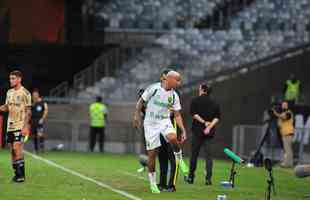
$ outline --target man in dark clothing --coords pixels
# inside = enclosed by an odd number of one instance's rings
[[[191,103],[190,108],[191,116],[193,117],[192,128],[192,152],[190,162],[190,169],[189,176],[185,177],[185,181],[190,184],[193,184],[195,175],[195,172],[197,164],[197,160],[201,146],[206,142],[206,158],[205,156],[206,162],[206,175],[205,180],[206,185],[210,185],[213,183],[211,182],[212,172],[213,160],[211,152],[211,141],[215,134],[215,128],[218,123],[220,119],[220,109],[218,104],[213,100],[209,96],[211,92],[211,88],[205,84],[199,85],[199,96],[194,98]]]
[[[43,126],[48,114],[48,107],[47,103],[43,101],[37,89],[35,89],[32,93],[33,104],[32,105],[32,115],[31,124],[32,136],[34,144],[34,149],[36,153],[43,152],[44,152],[44,142],[45,138],[44,131],[44,126]]]
[[[171,146],[165,140],[163,136],[160,137],[161,143],[161,147],[159,148],[158,157],[160,165],[160,176],[159,189],[162,190],[169,192],[176,192],[175,183],[177,175],[175,158]],[[170,174],[168,182],[168,185],[167,183],[168,169],[168,165],[170,162]]]

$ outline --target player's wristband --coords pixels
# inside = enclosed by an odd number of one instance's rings
[[[25,135],[27,136],[24,136],[24,138],[23,142],[26,143],[28,141],[29,137],[29,135]]]

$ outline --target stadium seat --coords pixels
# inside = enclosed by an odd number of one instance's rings
[[[222,1],[208,0],[189,0],[185,1],[177,0],[166,1],[162,0],[151,1],[139,0],[128,1],[116,0],[100,10],[106,15],[111,18],[110,25],[124,27],[156,28],[173,28],[168,33],[161,36],[154,42],[157,47],[145,48],[140,55],[133,58],[123,65],[118,77],[112,80],[108,79],[103,79],[92,88],[87,88],[85,95],[103,93],[112,100],[124,100],[129,101],[135,99],[138,89],[144,88],[149,84],[159,80],[159,73],[166,66],[173,66],[183,74],[183,85],[204,77],[207,74],[211,75],[228,69],[232,69],[241,65],[259,60],[271,55],[309,42],[309,36],[310,2],[306,0],[296,1],[268,0],[258,1],[242,11],[232,18],[230,29],[217,31],[209,29],[202,30],[191,28],[184,29],[176,27],[176,15],[183,17],[190,17],[196,21]],[[168,21],[172,24],[167,25]]]

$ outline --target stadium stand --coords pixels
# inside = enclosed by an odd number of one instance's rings
[[[300,1],[296,2],[275,0],[267,0],[263,1],[256,1],[233,17],[230,22],[231,26],[228,30],[221,30],[186,28],[174,28],[157,38],[152,47],[144,47],[142,52],[133,56],[122,65],[114,77],[104,77],[79,91],[78,97],[90,98],[99,94],[110,100],[131,101],[135,99],[137,90],[145,87],[152,82],[156,81],[159,73],[166,66],[173,66],[184,74],[183,84],[188,84],[204,77],[216,74],[226,70],[234,69],[246,64],[254,62],[309,43],[309,29],[310,3],[306,1]],[[119,20],[117,26],[110,21],[110,27],[133,27],[141,22],[140,28],[153,27],[157,30],[161,28],[149,24],[154,22],[162,24],[176,20],[177,16],[188,15],[198,20],[203,17],[202,13],[212,12],[210,9],[215,7],[215,1],[202,0],[188,5],[189,1],[183,1],[175,0],[164,3],[160,0],[154,1],[136,1],[112,1],[105,7],[97,6],[103,16],[112,20]],[[159,11],[173,14],[169,15],[160,14],[161,18],[155,18]],[[208,7],[209,11],[198,9],[206,9],[206,4],[213,5]],[[96,63],[105,63],[99,57]]]
[[[161,0],[135,0],[129,1],[115,0],[108,3],[98,3],[96,7],[98,15],[105,19],[109,28],[125,28],[154,29],[170,29],[178,27],[182,21],[187,23],[182,26],[188,27],[192,27],[194,23],[201,19],[207,15],[211,15],[217,4],[222,4],[225,0],[173,0],[169,1]]]
[[[309,42],[309,33],[307,29],[310,14],[309,9],[310,3],[307,1],[300,1],[295,4],[289,2],[268,0],[257,2],[242,11],[231,20],[231,28],[227,30],[214,31],[210,29],[198,30],[200,29],[174,29],[158,38],[155,42],[158,46],[150,48],[144,48],[141,54],[133,58],[122,66],[119,75],[115,81],[112,77],[113,86],[117,88],[107,95],[107,89],[110,78],[104,78],[93,86],[88,88],[79,95],[85,96],[93,94],[104,94],[116,100],[134,100],[137,88],[143,88],[150,83],[157,80],[157,76],[162,68],[168,65],[174,66],[185,75],[182,83],[186,84],[211,74],[215,74],[227,69],[236,68],[242,65],[253,62],[289,49],[300,46]]]

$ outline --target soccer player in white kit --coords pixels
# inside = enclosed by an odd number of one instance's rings
[[[134,115],[133,125],[136,128],[140,127],[141,121],[140,113],[144,103],[146,106],[146,112],[144,122],[145,137],[146,143],[146,147],[148,154],[148,163],[150,187],[152,193],[161,193],[156,184],[156,178],[155,165],[157,152],[157,148],[161,146],[160,139],[160,135],[161,133],[164,137],[171,145],[175,155],[177,168],[179,166],[182,172],[186,175],[188,172],[188,168],[182,158],[182,152],[179,145],[185,141],[187,137],[182,117],[180,113],[181,108],[179,96],[174,90],[181,84],[181,75],[177,72],[172,70],[167,73],[166,78],[162,83],[155,83],[147,88],[138,101]],[[176,131],[171,122],[170,117],[170,112],[173,112],[176,120],[176,122],[181,131],[181,140],[178,142]]]

